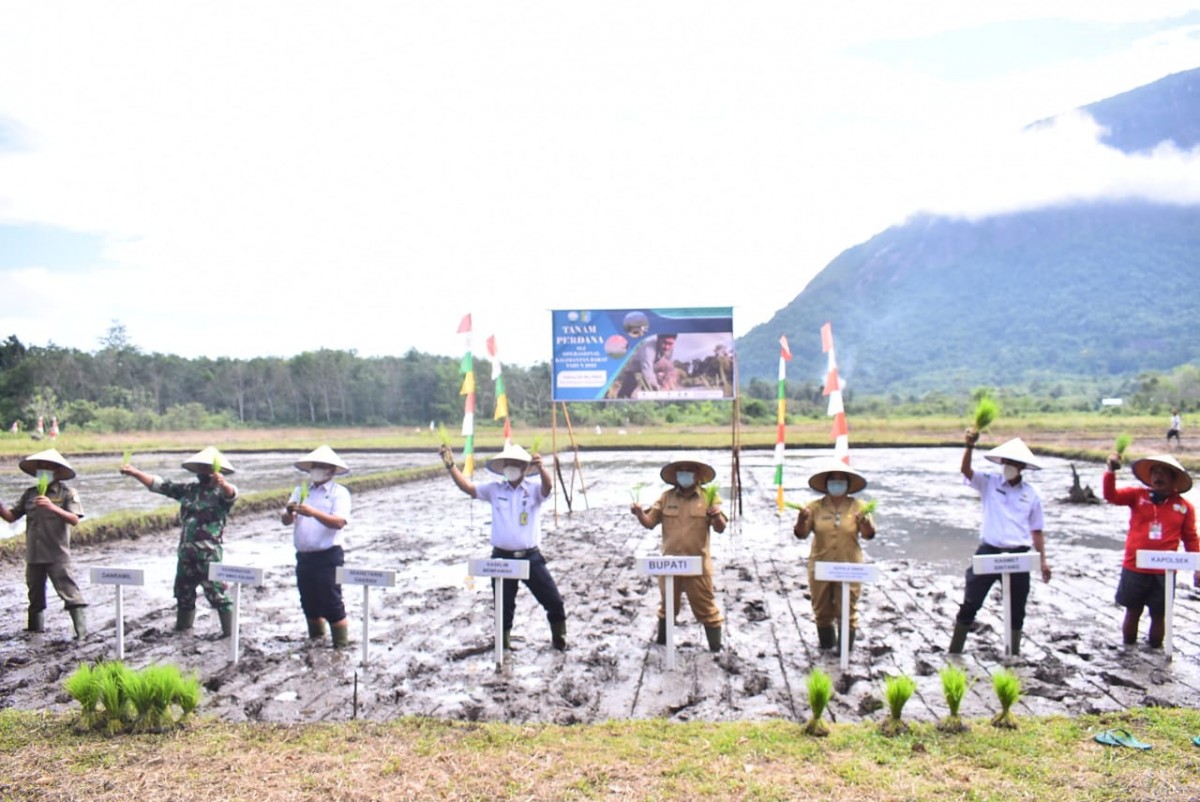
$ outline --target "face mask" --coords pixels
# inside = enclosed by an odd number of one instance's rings
[[[1003,468],[1003,475],[1006,480],[1010,482],[1014,481],[1020,477],[1021,473],[1021,468],[1017,466],[1006,464]]]
[[[848,481],[844,480],[827,480],[826,489],[829,494],[833,496],[842,496],[846,494],[848,490]]]
[[[308,472],[311,480],[315,483],[322,483],[333,477],[334,471],[333,467],[321,466],[313,466]]]
[[[36,473],[37,480],[46,482],[48,484],[53,483],[55,476],[53,470],[40,469]]]
[[[695,482],[695,477],[693,472],[685,471],[678,471],[676,475],[676,481],[679,487],[684,488],[689,488],[693,486]]]
[[[510,482],[518,482],[524,475],[524,470],[518,466],[510,466],[505,467],[503,471],[504,478]]]

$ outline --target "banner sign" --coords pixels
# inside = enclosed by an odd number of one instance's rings
[[[735,356],[731,307],[649,309],[553,310],[553,358],[552,401],[709,400],[733,399],[736,395]]]

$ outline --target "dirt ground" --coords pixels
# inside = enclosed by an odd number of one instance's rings
[[[134,666],[167,661],[198,673],[207,691],[201,711],[229,720],[300,722],[423,715],[460,719],[576,723],[651,716],[682,720],[807,719],[806,675],[819,665],[836,679],[830,715],[839,722],[878,717],[885,677],[907,672],[918,685],[905,717],[932,721],[946,714],[937,672],[949,659],[945,651],[978,527],[978,502],[957,476],[958,451],[951,449],[884,449],[861,452],[855,464],[873,480],[864,496],[879,499],[879,538],[866,549],[880,570],[880,582],[864,587],[859,638],[844,672],[835,653],[818,650],[807,591],[806,545],[791,537],[792,514],[776,516],[770,451],[742,455],[743,508],[726,535],[713,537],[718,600],[726,615],[724,650],[713,656],[685,603],[677,630],[676,669],[666,669],[666,648],[652,644],[658,590],[635,570],[635,557],[654,553],[660,533],[643,530],[628,512],[633,485],[649,481],[639,500],[648,505],[659,491],[658,469],[671,454],[584,454],[577,474],[567,465],[574,511],[568,514],[563,495],[545,508],[543,548],[567,604],[570,649],[556,653],[542,611],[524,588],[519,594],[513,647],[499,671],[494,663],[491,594],[486,580],[468,580],[465,561],[487,554],[488,509],[457,491],[447,479],[358,494],[347,538],[347,566],[396,569],[397,587],[370,590],[368,664],[363,663],[364,594],[360,587],[345,587],[353,644],[341,652],[307,640],[294,583],[290,531],[271,515],[236,517],[227,529],[226,563],[264,568],[264,586],[242,586],[237,662],[202,596],[195,631],[173,633],[174,532],[77,550],[74,571],[89,600],[91,634],[80,644],[70,639],[70,622],[52,593],[45,634],[26,633],[23,564],[0,566],[0,707],[72,710],[61,681],[78,663],[116,657],[115,589],[87,582],[88,567],[143,568],[147,584],[124,591],[125,660]],[[975,679],[961,713],[972,718],[997,711],[989,675],[1006,664],[1022,677],[1024,691],[1017,715],[1101,712],[1143,705],[1200,706],[1200,595],[1180,578],[1171,658],[1145,647],[1119,649],[1121,610],[1112,602],[1127,511],[1100,504],[1084,507],[1059,502],[1071,482],[1068,464],[1051,459],[1036,479],[1046,502],[1053,582],[1034,582],[1021,658],[1004,658],[999,591],[983,611],[960,664]],[[787,497],[806,500],[804,454],[787,468]],[[728,454],[704,452],[725,485],[730,471]],[[1100,467],[1078,466],[1086,482],[1099,490]]]

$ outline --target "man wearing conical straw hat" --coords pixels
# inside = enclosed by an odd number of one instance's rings
[[[670,486],[648,511],[635,502],[629,509],[646,530],[662,524],[662,555],[702,557],[702,574],[697,576],[679,576],[674,579],[674,610],[679,611],[682,597],[685,593],[692,613],[704,628],[710,651],[719,652],[722,644],[723,615],[715,600],[712,563],[710,549],[710,530],[724,533],[727,521],[713,487],[712,502],[699,486],[712,482],[716,474],[712,467],[704,463],[691,460],[672,461],[661,469],[660,476]],[[659,577],[660,601],[655,641],[662,646],[666,643],[666,579]]]
[[[76,491],[64,483],[77,475],[57,449],[48,449],[25,458],[18,463],[20,470],[38,479],[37,485],[27,488],[11,510],[0,503],[0,518],[11,524],[21,517],[26,517],[26,576],[29,602],[27,632],[42,632],[44,628],[44,611],[46,607],[46,579],[50,580],[72,619],[77,640],[86,637],[86,603],[79,588],[69,573],[71,528],[85,517]]]
[[[1192,488],[1192,479],[1184,467],[1171,455],[1148,456],[1132,463],[1131,470],[1145,487],[1116,487],[1116,473],[1121,467],[1120,456],[1114,451],[1108,457],[1103,482],[1103,496],[1108,503],[1130,507],[1130,517],[1121,574],[1115,597],[1115,602],[1127,609],[1123,623],[1123,642],[1126,647],[1136,645],[1140,619],[1144,609],[1148,607],[1150,612],[1149,646],[1161,649],[1165,635],[1165,572],[1161,569],[1138,568],[1137,550],[1176,551],[1181,542],[1187,552],[1200,551],[1195,507],[1182,495]],[[1193,584],[1200,587],[1200,571],[1193,575]]]
[[[181,533],[178,549],[174,593],[177,603],[176,631],[191,630],[195,620],[197,587],[202,589],[210,605],[217,611],[223,637],[229,637],[232,631],[233,604],[224,583],[208,579],[208,566],[223,560],[223,533],[228,516],[237,498],[237,488],[224,477],[235,472],[231,463],[212,445],[183,461],[182,467],[196,475],[196,481],[188,483],[176,482],[142,472],[130,464],[121,465],[120,472],[137,480],[149,490],[179,501]]]
[[[1042,502],[1036,489],[1024,480],[1024,473],[1041,468],[1033,454],[1020,438],[1012,438],[984,455],[987,460],[1002,466],[1002,473],[973,470],[971,462],[979,432],[972,428],[967,430],[961,468],[965,482],[979,493],[982,503],[982,520],[979,545],[975,555],[986,555],[1028,552],[1032,547],[1040,554],[1043,581],[1050,582],[1051,572],[1046,556],[1043,529],[1044,523]],[[969,629],[995,581],[1000,577],[996,574],[977,574],[968,566],[963,601],[956,616],[949,652],[955,655],[962,652]],[[1030,589],[1030,575],[1026,572],[1010,574],[1012,617],[1012,655],[1018,655],[1026,605]]]
[[[341,648],[349,645],[349,624],[343,600],[341,586],[336,579],[337,567],[344,565],[343,531],[349,521],[351,512],[351,495],[348,489],[334,480],[335,476],[349,473],[349,466],[327,445],[323,445],[294,463],[296,468],[308,474],[308,482],[293,490],[280,520],[286,526],[293,526],[293,540],[297,558],[296,577],[302,609],[307,619],[309,638],[323,639],[326,621],[330,624],[333,648]]]
[[[553,648],[559,651],[567,650],[565,605],[540,549],[540,508],[553,490],[552,479],[539,454],[531,454],[519,445],[508,443],[498,455],[487,462],[488,470],[503,477],[503,481],[475,484],[456,466],[450,446],[442,445],[440,455],[456,486],[469,496],[488,502],[492,508],[491,541],[493,558],[528,560],[529,578],[523,581],[544,609],[550,626]],[[511,648],[511,632],[515,615],[515,602],[519,582],[504,580],[502,602],[502,639],[505,650]]]

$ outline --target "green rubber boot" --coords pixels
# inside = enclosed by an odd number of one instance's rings
[[[330,626],[333,648],[338,649],[349,647],[349,623],[344,624],[335,624]]]
[[[962,654],[966,639],[969,632],[969,625],[956,623],[953,632],[948,652],[952,654]]]
[[[86,607],[77,607],[69,610],[69,613],[72,620],[75,633],[75,640],[83,640],[87,635]]]
[[[326,635],[325,621],[322,617],[315,619],[307,619],[308,631],[308,637],[311,639],[321,639]]]
[[[177,609],[177,615],[175,629],[177,631],[184,631],[189,630],[193,627],[196,613],[195,608],[187,610]]]
[[[666,645],[666,633],[667,627],[665,618],[660,618],[658,620],[655,638],[655,643],[659,645]]]
[[[704,628],[710,652],[720,652],[722,643],[722,628],[719,624],[718,626],[705,626]]]
[[[503,630],[502,635],[502,644],[503,650],[507,651],[511,650],[511,630]]]
[[[552,641],[553,648],[559,651],[565,651],[567,647],[566,636],[566,625],[565,620],[551,623]]]
[[[233,625],[233,611],[232,608],[217,609],[221,630],[221,638],[226,638],[231,637]]]
[[[35,612],[31,610],[28,613],[27,627],[25,631],[34,632],[44,632],[44,611],[39,611]]]

